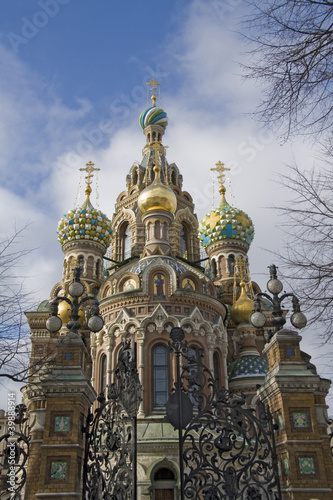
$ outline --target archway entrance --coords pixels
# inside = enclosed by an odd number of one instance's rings
[[[153,500],[175,500],[175,493],[176,479],[173,471],[168,468],[164,467],[159,469],[158,469],[154,475],[153,484]]]

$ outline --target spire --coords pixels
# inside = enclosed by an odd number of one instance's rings
[[[212,171],[216,171],[218,173],[217,178],[220,185],[219,191],[222,197],[221,202],[225,202],[226,201],[225,196],[226,189],[224,184],[225,182],[225,173],[226,171],[230,171],[231,169],[227,167],[225,167],[225,164],[220,161],[216,162],[216,166],[211,168],[210,170]]]

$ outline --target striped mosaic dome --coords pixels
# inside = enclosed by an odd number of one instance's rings
[[[168,118],[166,113],[163,109],[155,107],[150,107],[146,109],[141,113],[139,120],[141,128],[143,129],[150,125],[154,124],[162,126],[165,129],[168,123]]]
[[[251,354],[250,354],[239,357],[231,366],[229,377],[231,379],[237,379],[237,378],[262,376],[266,375],[267,371],[267,363],[265,359],[261,357]]]
[[[222,201],[219,207],[208,214],[205,217],[200,223],[198,228],[199,238],[202,242],[203,246],[207,247],[208,246],[215,242],[223,240],[239,240],[245,242],[250,245],[254,236],[254,228],[251,218],[244,212],[236,208],[230,206],[226,201]]]

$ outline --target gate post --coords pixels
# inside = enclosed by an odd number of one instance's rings
[[[81,499],[82,483],[82,472],[84,453],[83,425],[87,417],[89,409],[96,398],[96,394],[90,382],[88,372],[90,357],[89,353],[80,336],[72,337],[70,333],[55,340],[55,346],[56,357],[50,372],[38,381],[31,381],[23,390],[25,400],[30,416],[30,454],[28,463],[25,499],[31,500],[37,497],[39,500],[48,499],[56,494],[59,499]]]

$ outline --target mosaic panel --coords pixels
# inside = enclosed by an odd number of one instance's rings
[[[316,473],[314,459],[313,457],[300,457],[298,458],[299,466],[299,470],[302,475],[313,475]]]
[[[56,416],[54,420],[54,432],[69,432],[70,430],[70,416]]]
[[[287,477],[289,475],[290,471],[289,465],[289,461],[287,457],[284,457],[283,460],[284,473]]]
[[[51,462],[50,475],[50,479],[57,480],[64,480],[66,479],[67,469],[67,462],[65,461],[53,461]]]
[[[300,428],[302,429],[307,428],[309,427],[309,423],[308,416],[306,412],[292,412],[292,420],[294,428]]]

